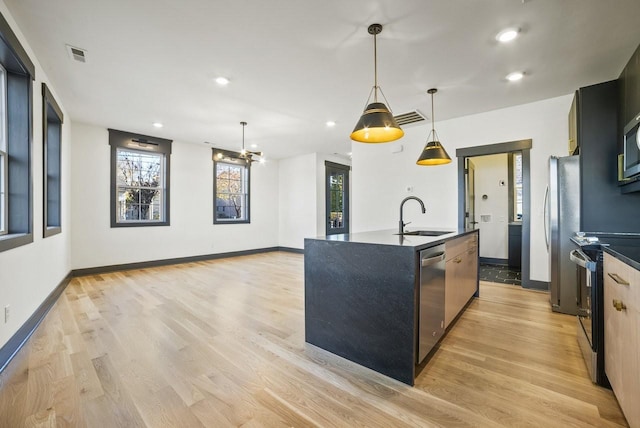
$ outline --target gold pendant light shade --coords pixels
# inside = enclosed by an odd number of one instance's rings
[[[368,27],[368,33],[374,36],[374,85],[367,101],[367,105],[363,113],[350,136],[352,140],[365,143],[384,143],[394,141],[400,138],[404,135],[404,131],[400,128],[387,104],[378,101],[378,91],[386,101],[387,100],[377,82],[377,41],[376,37],[382,30],[382,24],[373,24]],[[373,102],[370,103],[371,97],[373,93]]]
[[[446,151],[439,141],[431,141],[426,144],[416,164],[424,166],[442,165],[452,162]]]
[[[393,115],[383,102],[375,102],[368,105],[356,125],[350,136],[352,140],[365,143],[381,143],[390,142],[399,139],[404,135],[404,131],[399,127]]]
[[[427,139],[427,142],[419,158],[416,163],[417,165],[426,166],[431,166],[447,164],[451,162],[451,159],[442,145],[435,130],[435,125],[433,101],[433,96],[437,91],[437,89],[433,88],[427,91],[431,96],[431,102],[432,112],[431,116],[432,124],[432,129]]]

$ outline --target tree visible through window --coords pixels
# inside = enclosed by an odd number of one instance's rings
[[[163,180],[163,173],[164,155],[160,154],[140,152],[119,148],[117,152],[117,168],[118,221],[159,221],[163,220],[162,197],[164,185]]]
[[[250,162],[245,159],[240,158],[237,153],[214,149],[214,223],[248,223],[250,218],[249,215],[249,172]]]
[[[112,156],[111,227],[132,226],[150,226],[169,225],[169,183],[171,140],[167,140],[110,129],[109,139],[112,150]]]

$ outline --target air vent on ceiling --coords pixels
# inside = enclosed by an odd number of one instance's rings
[[[396,115],[394,117],[399,126],[404,126],[424,121],[425,121],[427,117],[418,110],[414,110],[409,112]]]
[[[70,45],[66,45],[67,50],[69,55],[71,59],[81,62],[86,62],[86,50],[80,48],[74,47]]]

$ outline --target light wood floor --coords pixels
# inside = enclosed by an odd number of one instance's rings
[[[0,377],[0,427],[70,426],[86,427],[220,427],[323,426],[412,427],[433,426],[456,427],[555,427],[626,426],[612,392],[590,384],[576,341],[574,317],[550,312],[546,293],[528,292],[514,286],[481,283],[481,299],[474,300],[450,331],[412,388],[304,343],[303,282],[303,256],[289,253],[270,253],[258,255],[75,278],[22,351]]]

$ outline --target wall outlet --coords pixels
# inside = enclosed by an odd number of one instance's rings
[[[5,324],[8,323],[10,316],[10,306],[8,305],[7,304],[4,308],[4,322]]]

